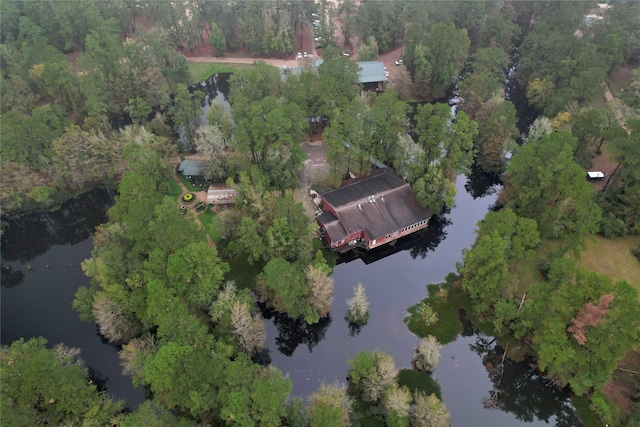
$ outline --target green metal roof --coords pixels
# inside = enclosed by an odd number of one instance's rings
[[[177,170],[185,176],[204,176],[204,170],[207,164],[207,161],[203,160],[190,159],[186,159],[181,161]]]
[[[357,62],[359,69],[358,76],[359,74],[359,83],[365,83],[382,82],[386,81],[386,76],[383,63],[378,61],[367,61],[365,62]]]

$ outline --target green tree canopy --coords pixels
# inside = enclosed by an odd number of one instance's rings
[[[517,215],[533,219],[537,222],[541,238],[546,239],[558,239],[564,250],[578,251],[583,247],[585,237],[597,230],[597,225],[601,215],[600,208],[595,204],[594,195],[590,185],[585,178],[584,171],[573,161],[573,150],[575,146],[575,140],[567,131],[557,131],[522,146],[511,159],[505,177],[505,187],[499,199],[514,211]]]
[[[78,356],[79,350],[59,344],[50,349],[46,347],[47,341],[43,338],[35,338],[27,341],[20,339],[0,351],[2,366],[0,371],[2,383],[2,419],[8,425],[38,425],[45,424],[79,426],[84,425],[108,425],[124,407],[123,401],[115,401],[103,392],[98,391],[97,387],[90,378],[87,370]]]

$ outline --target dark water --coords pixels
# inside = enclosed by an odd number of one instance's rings
[[[144,401],[143,390],[134,388],[129,378],[122,375],[117,353],[118,348],[104,342],[98,334],[97,325],[82,322],[71,306],[76,291],[81,285],[89,286],[89,280],[80,269],[80,263],[91,255],[93,231],[97,225],[106,221],[106,211],[114,203],[110,190],[93,190],[63,205],[61,209],[53,213],[30,214],[10,222],[2,237],[1,254],[2,258],[1,319],[1,344],[8,344],[21,337],[27,340],[33,337],[44,336],[48,341],[48,347],[60,343],[81,349],[81,354],[98,383],[104,385],[110,394],[125,400],[129,407],[134,407]]]

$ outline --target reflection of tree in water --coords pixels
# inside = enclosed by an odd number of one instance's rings
[[[258,304],[264,319],[272,319],[278,331],[278,335],[275,341],[278,348],[279,352],[286,356],[291,356],[300,344],[306,344],[310,352],[323,339],[331,321],[330,315],[324,318],[320,319],[318,323],[310,325],[305,322],[302,318],[293,319],[286,314],[277,312],[268,308],[263,304]]]
[[[216,74],[204,81],[191,86],[189,91],[199,90],[205,93],[207,96],[201,103],[201,107],[210,106],[213,101],[214,101],[220,92],[223,96],[225,102],[229,102],[230,85],[229,80],[230,74],[226,73],[222,73],[220,74]]]
[[[272,363],[271,362],[270,352],[268,348],[264,348],[254,353],[251,358],[253,362],[259,364],[263,366],[267,366]]]
[[[466,191],[475,199],[496,193],[499,185],[501,185],[500,175],[496,174],[489,174],[482,171],[478,166],[474,164],[471,169],[471,173],[467,177],[467,181],[465,185]]]
[[[349,336],[354,337],[358,335],[361,331],[364,325],[365,324],[359,323],[348,322]]]
[[[472,334],[465,326],[465,336],[476,336],[476,342],[470,345],[470,349],[482,357],[483,364],[489,373],[489,377],[493,384],[493,388],[483,400],[485,407],[498,409],[514,414],[516,418],[525,422],[533,422],[536,418],[548,423],[551,418],[555,416],[555,427],[568,427],[580,424],[570,403],[568,390],[560,389],[546,379],[535,369],[525,363],[517,363],[503,357],[504,349],[491,337],[483,336],[475,327]],[[468,318],[462,323],[470,325]],[[462,313],[461,318],[466,318],[466,314]]]
[[[73,245],[88,239],[93,233],[96,226],[106,221],[106,211],[114,202],[113,196],[110,190],[102,189],[95,189],[63,204],[61,208],[54,212],[47,212],[30,214],[9,221],[9,225],[2,235],[2,259],[6,261],[13,261],[18,260],[25,263],[46,252],[52,245]]]
[[[0,269],[1,275],[0,279],[1,286],[5,288],[10,288],[19,285],[24,280],[24,275],[23,271],[19,270],[14,271],[12,267],[3,264]]]
[[[444,240],[447,234],[444,228],[452,224],[449,218],[444,216],[444,214],[435,215],[430,218],[428,228],[425,230],[423,238],[419,239],[411,246],[410,253],[411,257],[415,259],[419,257],[424,260],[428,252],[435,250],[440,243]]]

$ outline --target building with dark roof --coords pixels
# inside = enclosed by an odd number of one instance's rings
[[[426,228],[431,215],[419,205],[409,184],[389,170],[383,170],[371,175],[348,182],[340,188],[320,194],[323,213],[316,218],[321,234],[332,250],[342,252],[359,246],[369,250]]]

